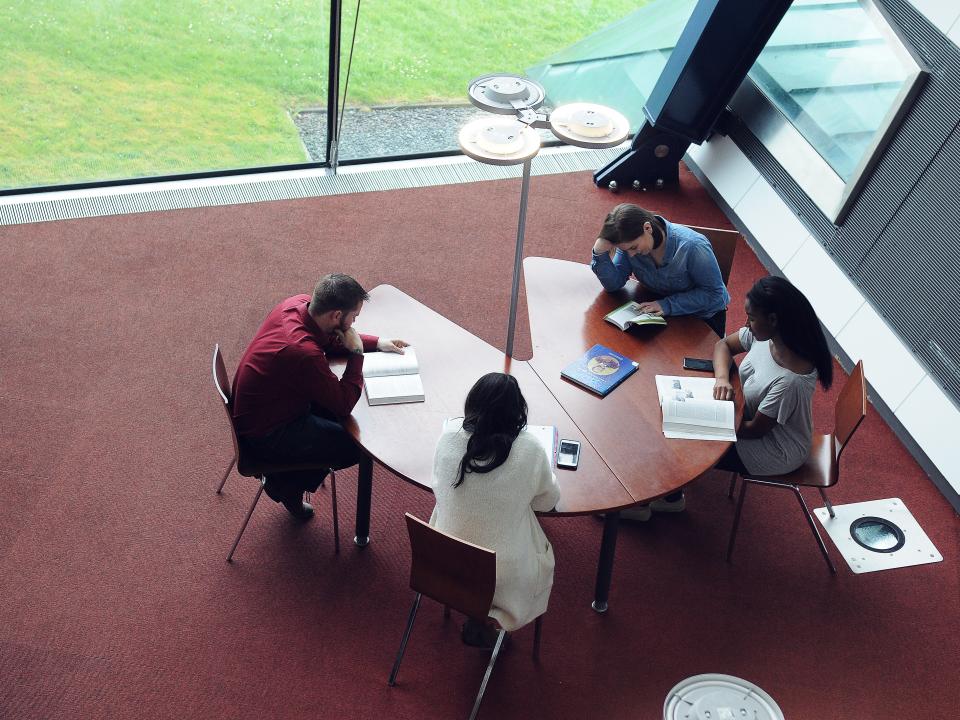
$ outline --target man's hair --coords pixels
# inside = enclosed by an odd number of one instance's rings
[[[616,245],[632,242],[634,240],[644,234],[644,226],[648,221],[651,225],[655,248],[660,246],[663,241],[663,234],[660,223],[652,213],[634,204],[626,203],[621,203],[611,210],[606,217],[598,237]]]
[[[309,308],[310,312],[316,316],[332,310],[338,310],[348,312],[356,309],[359,304],[369,298],[368,294],[354,278],[342,273],[334,273],[323,276],[315,286]]]

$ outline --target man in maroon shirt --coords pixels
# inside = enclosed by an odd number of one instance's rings
[[[368,485],[372,465],[340,423],[350,415],[362,392],[363,351],[403,352],[406,342],[358,334],[353,325],[368,295],[356,280],[344,274],[329,274],[318,282],[312,296],[299,294],[282,301],[267,316],[240,361],[233,385],[233,415],[238,434],[248,450],[263,461],[290,463],[319,461],[337,470],[361,463],[361,474]],[[305,520],[311,517],[314,509],[302,500],[304,491],[316,491],[321,477],[317,472],[300,471],[268,475],[264,491],[297,518]],[[327,355],[347,355],[347,364],[341,379],[330,370]]]

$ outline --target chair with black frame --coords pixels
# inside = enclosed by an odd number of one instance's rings
[[[824,489],[836,485],[839,479],[839,459],[844,448],[866,415],[866,389],[862,361],[855,366],[838,397],[835,409],[835,422],[833,434],[814,436],[810,454],[804,464],[793,472],[783,475],[752,478],[743,477],[727,551],[727,561],[731,558],[745,496],[748,484],[785,488],[792,490],[800,503],[808,523],[818,543],[821,552],[831,572],[835,574],[836,569],[828,554],[827,549],[800,491],[800,487],[813,487],[818,490],[831,517],[836,516]],[[727,496],[732,498],[737,476],[733,474]]]
[[[242,535],[263,492],[267,476],[274,473],[309,470],[316,470],[324,474],[321,486],[325,484],[326,477],[330,476],[330,482],[335,553],[339,553],[339,530],[335,471],[325,465],[316,463],[282,464],[260,462],[245,449],[237,434],[232,414],[231,384],[219,346],[215,344],[213,355],[213,377],[214,385],[225,410],[233,441],[234,455],[227,467],[216,492],[220,494],[234,465],[239,474],[246,477],[256,477],[259,481],[259,487],[227,557],[227,562],[232,562],[232,557]]]
[[[444,618],[448,617],[450,607],[475,620],[487,621],[496,586],[496,552],[459,539],[432,527],[423,521],[407,513],[405,517],[411,546],[411,563],[410,586],[416,594],[389,681],[390,686],[394,685],[413,626],[422,596],[425,595],[444,605]],[[497,631],[494,647],[469,718],[473,720],[477,715],[486,687],[507,632],[502,628]],[[542,615],[535,620],[533,657],[538,660],[540,643]]]

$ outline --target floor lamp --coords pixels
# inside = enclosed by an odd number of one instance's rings
[[[531,165],[540,147],[539,128],[549,128],[557,138],[571,145],[596,149],[612,147],[621,144],[629,134],[629,122],[622,114],[605,106],[589,103],[576,103],[560,106],[548,115],[537,111],[545,99],[545,90],[538,83],[518,75],[492,74],[473,79],[468,88],[469,99],[477,108],[508,117],[475,119],[462,128],[457,138],[463,153],[480,162],[495,165],[523,164],[523,171],[506,349],[506,355],[512,357]]]

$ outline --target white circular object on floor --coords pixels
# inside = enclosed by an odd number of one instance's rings
[[[740,678],[723,674],[703,674],[684,679],[669,692],[664,704],[664,720],[784,720],[784,715],[772,697],[754,684]]]

